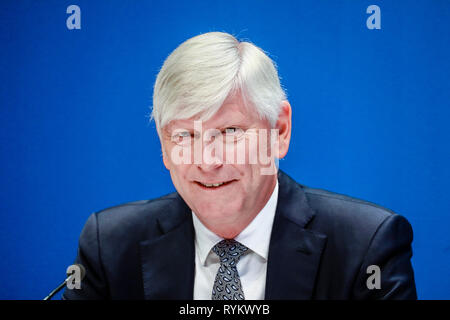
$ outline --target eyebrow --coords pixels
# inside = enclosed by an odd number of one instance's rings
[[[225,128],[232,127],[248,127],[249,123],[246,117],[241,114],[234,119],[223,119],[217,121],[216,125],[209,128],[203,128],[203,130],[214,129],[219,129],[221,130]],[[194,121],[188,120],[186,122],[178,125],[174,123],[169,124],[163,128],[163,133],[164,131],[168,137],[172,136],[173,132],[178,129],[181,130],[185,130],[190,132],[194,132]]]
[[[244,121],[238,121],[234,122],[229,122],[223,125],[217,127],[219,128],[216,129],[222,129],[230,127],[241,127],[239,128],[247,127],[248,125],[248,123]]]
[[[215,128],[223,128],[236,126],[240,127],[244,127],[249,125],[249,123],[246,117],[242,115],[243,116],[239,115],[238,117],[235,117],[235,119],[231,118],[232,119],[225,119],[220,121],[222,122],[217,122],[220,124]]]

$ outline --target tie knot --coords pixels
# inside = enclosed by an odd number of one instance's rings
[[[229,266],[233,267],[236,265],[240,258],[248,249],[247,247],[233,239],[225,239],[216,244],[213,248],[213,251],[218,255],[221,264],[229,265]]]

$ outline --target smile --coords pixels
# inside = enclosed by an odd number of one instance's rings
[[[236,180],[231,180],[229,181],[214,183],[205,183],[197,181],[195,181],[196,184],[204,188],[211,189],[215,189],[225,185],[227,185]]]

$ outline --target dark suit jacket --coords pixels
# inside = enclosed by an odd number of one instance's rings
[[[417,299],[413,271],[410,260],[411,256],[412,228],[405,218],[374,204],[322,190],[308,188],[297,183],[280,170],[278,175],[279,187],[278,202],[271,236],[268,260],[265,299]],[[154,200],[129,203],[107,209],[90,216],[81,234],[76,262],[86,266],[86,275],[81,284],[81,289],[65,290],[62,299],[193,299],[195,265],[194,231],[191,210],[177,193],[173,193]],[[381,271],[381,289],[368,289],[366,282],[370,275],[366,272],[369,265],[378,265]]]

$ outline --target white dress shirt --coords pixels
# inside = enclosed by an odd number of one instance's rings
[[[249,248],[248,252],[241,257],[237,265],[237,269],[240,277],[243,292],[246,300],[263,300],[265,296],[265,292],[267,265],[270,237],[277,204],[278,194],[278,180],[270,198],[264,207],[245,229],[234,239]],[[195,235],[195,269],[194,292],[194,300],[210,300],[213,286],[217,271],[220,265],[219,258],[212,250],[215,245],[223,239],[205,227],[201,221],[197,218],[196,214],[192,212]]]

